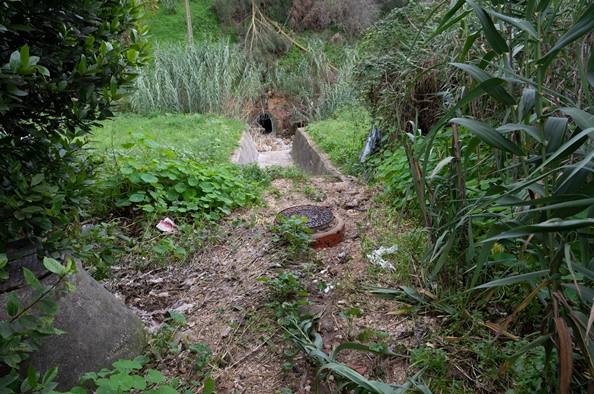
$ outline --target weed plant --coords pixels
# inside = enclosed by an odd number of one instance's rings
[[[278,214],[276,223],[268,225],[268,230],[272,232],[272,241],[282,248],[283,252],[283,259],[290,261],[294,261],[300,258],[311,256],[313,252],[309,245],[315,241],[311,236],[312,230],[306,226],[308,219],[305,217],[301,217],[294,215],[288,218],[280,214]]]

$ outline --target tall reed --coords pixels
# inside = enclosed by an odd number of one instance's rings
[[[212,112],[234,117],[240,117],[244,107],[255,99],[266,87],[262,80],[264,68],[251,60],[240,50],[230,45],[228,41],[220,41],[197,46],[193,50],[184,45],[174,46],[157,45],[154,54],[154,64],[142,72],[136,82],[136,91],[131,100],[132,109],[136,112],[144,114],[156,111],[208,113]]]

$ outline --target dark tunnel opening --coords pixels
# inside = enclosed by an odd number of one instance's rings
[[[264,129],[263,134],[269,134],[273,132],[274,130],[273,120],[271,115],[267,112],[265,112],[256,116],[255,121],[258,124]]]

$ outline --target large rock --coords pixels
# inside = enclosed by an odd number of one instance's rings
[[[75,386],[86,372],[97,371],[104,367],[110,367],[112,363],[120,359],[131,359],[142,354],[146,343],[145,333],[141,321],[121,302],[90,276],[77,262],[78,273],[71,277],[70,282],[76,286],[77,291],[68,293],[56,292],[54,300],[60,306],[60,314],[55,317],[54,327],[66,331],[64,335],[56,335],[43,341],[39,351],[33,353],[29,359],[21,363],[20,372],[26,374],[29,364],[33,364],[37,372],[44,373],[51,368],[58,365],[58,375],[55,381],[59,383],[57,390],[65,391]],[[20,300],[27,306],[32,294],[28,286],[21,287],[16,292]],[[7,292],[0,294],[0,320],[9,320],[5,307],[7,300]],[[56,282],[56,274],[46,275],[40,280],[44,286]],[[0,370],[0,376],[4,376],[7,372],[5,365]],[[13,267],[20,262],[10,261]],[[20,261],[25,264],[30,266],[30,262]]]

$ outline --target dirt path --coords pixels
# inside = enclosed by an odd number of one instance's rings
[[[205,344],[212,350],[210,364],[218,393],[268,393],[283,392],[302,393],[314,391],[315,369],[302,353],[290,358],[283,351],[290,348],[270,308],[266,306],[269,294],[268,285],[258,278],[275,279],[280,271],[296,272],[307,285],[311,311],[324,311],[318,329],[324,340],[324,347],[327,351],[345,341],[354,340],[356,335],[365,329],[380,330],[389,335],[383,339],[390,347],[417,346],[423,338],[427,322],[385,314],[396,307],[395,302],[372,298],[362,291],[362,285],[373,285],[368,278],[369,259],[361,252],[362,237],[372,231],[368,212],[374,209],[372,192],[352,179],[335,182],[326,178],[311,178],[299,181],[283,179],[275,180],[264,198],[268,206],[237,210],[220,224],[221,231],[218,241],[193,258],[192,263],[184,267],[171,266],[143,273],[131,268],[119,268],[115,278],[105,285],[139,315],[148,329],[154,334],[171,310],[184,314],[188,325],[174,337],[180,343]],[[313,204],[327,207],[346,221],[344,242],[331,248],[318,250],[313,259],[280,267],[277,248],[265,224],[273,222],[278,212],[293,205]],[[406,380],[408,365],[406,359],[379,357],[360,352],[344,351],[340,361],[356,366],[366,377],[400,384]],[[165,375],[199,380],[191,365],[195,356],[187,350],[179,354],[166,356],[158,367]],[[359,308],[364,314],[350,323],[339,313],[350,308]],[[317,286],[322,280],[333,288],[325,292]],[[287,371],[281,366],[289,361],[295,365]]]

